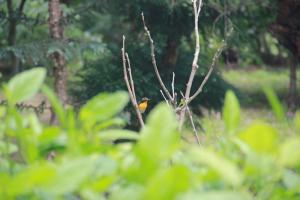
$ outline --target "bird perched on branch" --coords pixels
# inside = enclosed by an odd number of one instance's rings
[[[143,97],[141,101],[138,103],[138,107],[141,113],[144,113],[148,106],[148,101],[151,100],[146,97]]]

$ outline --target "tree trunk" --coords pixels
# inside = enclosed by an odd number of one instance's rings
[[[164,72],[165,70],[166,74],[169,74],[175,71],[175,67],[177,63],[178,57],[178,45],[179,41],[175,37],[169,36],[168,35],[167,43],[164,56],[163,55],[163,60]]]
[[[7,42],[9,46],[13,46],[16,44],[17,28],[18,22],[22,13],[24,6],[26,0],[22,0],[19,7],[17,11],[14,10],[13,4],[12,0],[7,0],[8,20],[8,31]],[[20,71],[19,62],[18,58],[17,58],[13,52],[10,52],[10,56],[9,54],[11,61],[10,65],[11,67],[11,73],[14,74],[18,73]]]
[[[297,60],[293,57],[291,58],[290,67],[290,79],[289,88],[288,101],[288,105],[289,111],[294,112],[296,111],[296,100],[297,92],[296,94],[297,88],[296,82],[297,84],[297,69],[296,71],[297,65]]]
[[[300,59],[300,11],[299,13],[300,7],[300,0],[279,0],[278,5],[279,6],[278,15],[275,23],[270,26],[270,32],[277,38],[280,43],[284,46],[293,54],[294,60],[290,66],[290,88],[288,102],[290,110],[295,110],[296,104],[296,81],[297,83],[296,76],[296,68],[298,63]]]
[[[56,52],[51,55],[54,65],[53,69],[54,79],[54,87],[59,99],[64,106],[68,103],[67,84],[67,74],[66,60],[64,56],[58,52]],[[61,22],[63,13],[60,7],[60,1],[58,0],[49,0],[49,28],[51,37],[55,40],[63,40],[64,37],[63,32],[64,32],[63,27]]]

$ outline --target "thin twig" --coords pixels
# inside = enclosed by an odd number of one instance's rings
[[[152,61],[152,62],[156,76],[164,92],[171,101],[173,102],[174,100],[162,80],[159,72],[158,69],[155,56],[155,51],[154,42],[151,36],[151,34],[146,25],[144,17],[144,15],[143,13],[141,14],[144,27],[144,29],[147,35],[150,42],[151,53]]]
[[[129,63],[128,69],[129,68],[130,68],[128,71],[130,78],[131,76],[131,80],[132,86],[130,83],[128,78],[126,62],[126,55],[127,53],[125,51],[125,36],[123,36],[123,45],[121,50],[122,52],[123,70],[124,74],[124,78],[129,94],[131,101],[136,111],[137,117],[142,128],[144,127],[144,122],[140,111],[138,107],[137,101],[135,97],[135,94],[133,94],[134,83],[132,77],[131,71],[131,67]],[[129,58],[127,55],[127,62],[130,63]]]
[[[182,92],[180,92],[184,101],[185,107],[186,105],[187,112],[189,116],[189,118],[191,122],[193,130],[194,133],[198,144],[200,145],[200,140],[198,135],[198,131],[196,129],[193,119],[192,114],[187,104],[186,103],[186,99],[185,101],[184,96]]]
[[[129,77],[130,81],[131,89],[134,99],[136,99],[135,88],[134,89],[134,84],[132,76],[131,67],[130,59],[129,58],[128,53],[125,53],[126,58],[128,66],[127,70],[128,70]]]
[[[191,112],[188,106],[187,107],[187,112],[189,116],[193,129],[196,139],[198,144],[200,145],[200,140],[198,135],[198,131],[196,129],[193,119]]]
[[[174,88],[175,82],[175,74],[173,71],[172,83],[171,88],[172,86],[172,96],[173,100],[177,101],[176,100],[175,95],[175,88],[174,90],[175,86]]]
[[[169,106],[169,103],[164,94],[162,90],[160,90],[160,92],[162,95],[168,106]]]

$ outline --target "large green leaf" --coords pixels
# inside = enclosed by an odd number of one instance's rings
[[[258,122],[253,124],[244,131],[239,135],[240,139],[250,146],[250,148],[256,152],[256,153],[271,154],[277,152],[278,148],[279,140],[277,131],[271,126],[267,124]]]
[[[243,179],[241,171],[240,171],[235,164],[224,158],[219,156],[215,153],[210,150],[206,149],[192,148],[190,152],[190,156],[198,162],[205,165],[219,174],[220,177],[225,181],[231,185],[236,186],[240,185],[241,184]]]
[[[295,172],[291,170],[285,170],[283,174],[283,181],[284,185],[288,188],[290,192],[294,192],[299,193],[300,191],[300,174]]]
[[[18,146],[17,146],[14,144],[9,142],[5,142],[0,140],[0,155],[9,154],[14,153],[18,151]]]
[[[280,161],[283,165],[291,167],[296,166],[300,166],[300,153],[299,149],[300,145],[300,137],[290,137],[292,138],[288,138],[280,147]]]
[[[16,175],[12,176],[6,184],[1,186],[4,190],[4,194],[7,193],[7,195],[12,196],[16,196],[29,193],[36,189],[38,187],[49,183],[54,180],[54,178],[56,174],[56,170],[54,166],[49,164],[50,163],[37,163],[31,166],[21,170]]]
[[[106,140],[113,141],[119,139],[125,139],[134,140],[138,140],[140,135],[138,135],[138,133],[132,131],[126,130],[113,129],[111,130],[107,130],[99,132],[98,135],[100,140]]]
[[[250,200],[252,199],[249,194],[245,193],[238,192],[234,191],[209,191],[205,192],[199,192],[189,193],[185,195],[178,199],[180,200]]]
[[[57,172],[55,177],[52,182],[42,187],[45,191],[51,193],[51,194],[60,195],[72,192],[78,189],[81,184],[90,176],[92,175],[92,173],[96,168],[97,156],[87,156],[89,157],[85,157],[74,159],[70,159],[66,160],[61,164],[56,166],[57,170],[56,169]]]
[[[274,113],[276,117],[279,121],[284,122],[286,120],[285,115],[285,110],[277,97],[275,93],[271,88],[267,87],[265,87],[264,90],[264,92],[269,102]]]
[[[238,126],[240,122],[240,107],[239,102],[233,91],[228,90],[230,91],[226,91],[225,102],[223,109],[223,118],[225,122],[226,128],[229,133],[232,133]]]
[[[50,88],[45,85],[42,88],[42,92],[46,95],[51,105],[53,110],[58,118],[58,119],[63,126],[65,123],[66,118],[63,106],[62,105],[59,100],[55,94]]]
[[[145,191],[142,199],[147,200],[154,200],[152,199],[159,200],[174,199],[180,194],[186,191],[190,186],[190,175],[189,170],[184,166],[176,165],[169,168],[163,169],[159,171],[150,179]]]
[[[84,123],[84,126],[88,127],[92,126],[96,123],[110,118],[122,110],[127,103],[129,99],[127,92],[123,92],[119,91],[121,92],[111,93],[113,94],[103,93],[98,95],[93,98],[89,101],[87,103],[80,111],[79,116],[80,120]]]
[[[171,156],[180,146],[180,135],[177,131],[177,121],[173,112],[166,104],[159,104],[150,114],[147,120],[146,125],[142,131],[137,145],[134,151],[134,159],[130,165],[128,165],[127,178],[135,182],[142,182],[146,181],[150,177],[158,170],[161,165],[164,165],[165,161],[169,160]]]
[[[8,91],[7,90],[8,99],[12,104],[17,103],[22,101],[27,100],[36,94],[40,88],[45,78],[46,72],[46,70],[42,68],[36,68],[29,70],[17,75],[17,76],[13,77],[8,83],[7,87]]]
[[[162,159],[167,159],[179,146],[180,138],[180,134],[176,131],[177,125],[177,121],[173,112],[166,104],[160,104],[151,112],[147,121],[146,127],[142,130],[141,135],[140,141],[138,145],[138,155],[142,157],[156,158],[158,160]]]

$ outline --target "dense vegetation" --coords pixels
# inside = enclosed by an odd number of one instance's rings
[[[280,133],[269,124],[262,122],[254,122],[245,129],[240,129],[239,124],[241,119],[239,104],[233,92],[229,91],[226,96],[223,112],[224,124],[226,129],[220,133],[206,136],[200,146],[187,143],[180,139],[182,135],[177,131],[175,115],[166,104],[160,104],[152,111],[147,119],[146,127],[138,133],[127,130],[121,129],[122,121],[118,116],[128,101],[128,97],[125,92],[107,93],[99,94],[82,107],[76,116],[71,105],[65,112],[51,90],[47,86],[42,86],[46,71],[42,69],[35,69],[23,73],[15,77],[2,87],[8,101],[6,106],[1,106],[1,124],[0,135],[1,139],[0,192],[1,197],[7,199],[141,199],[243,199],[299,199],[300,177],[300,154],[297,150],[300,144],[300,135],[295,133],[300,130],[300,116],[296,115],[295,120],[287,120],[284,116],[283,110],[272,90],[266,89],[266,93],[278,119],[289,133]],[[13,105],[32,96],[41,89],[49,98],[59,119],[61,127],[42,125],[34,112],[24,114],[18,111]],[[115,145],[111,142],[117,139],[131,139],[130,143]]]

